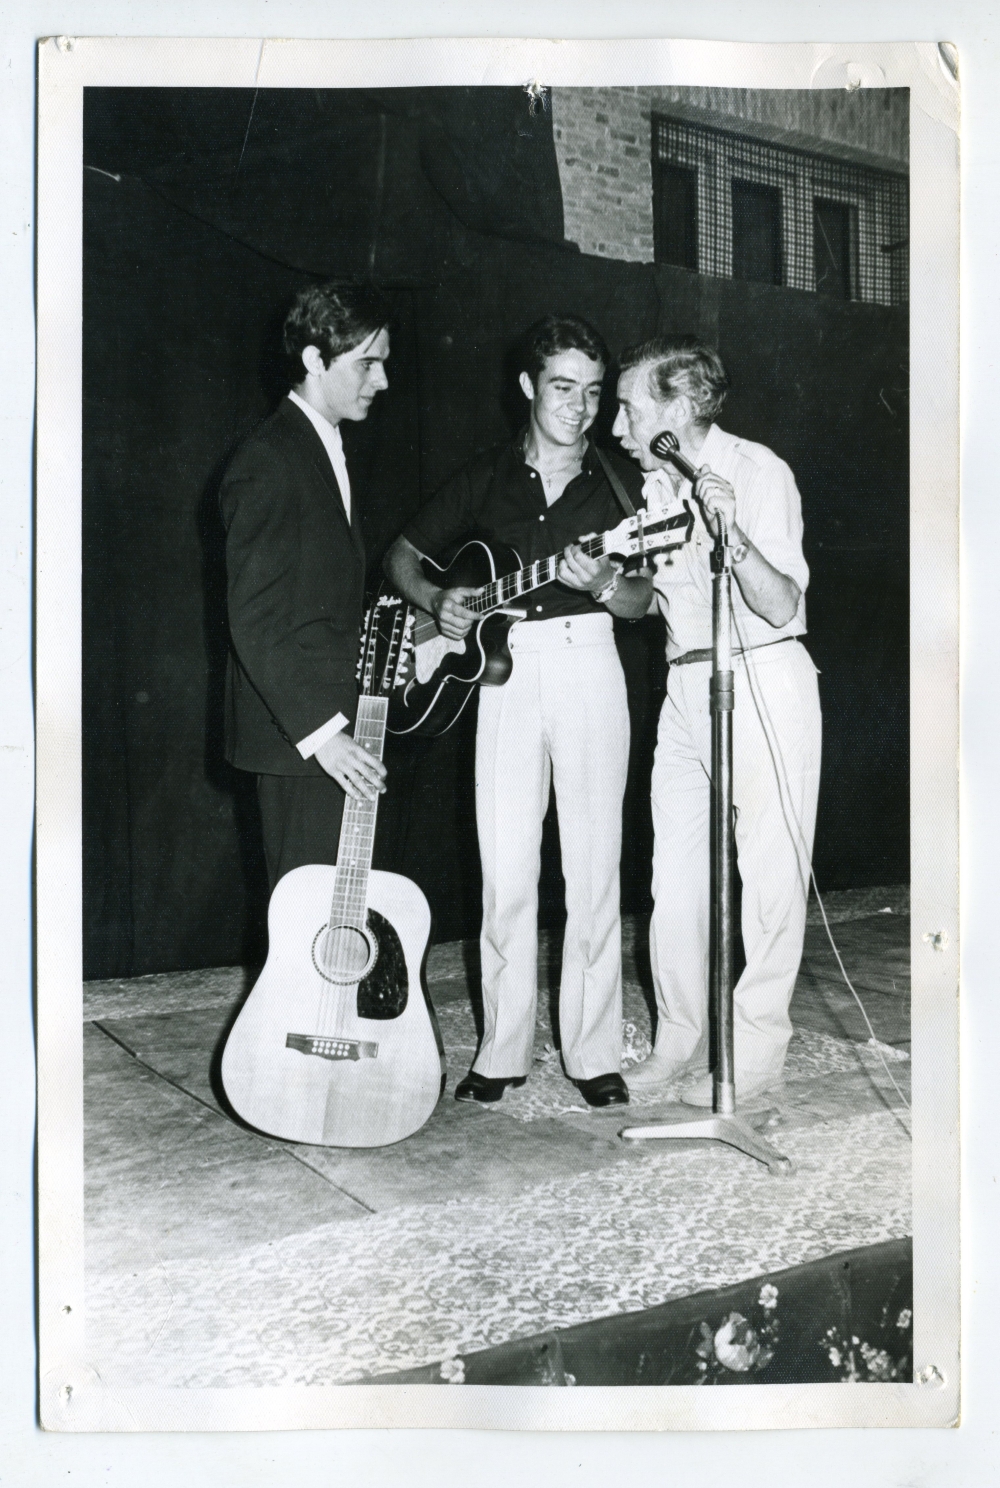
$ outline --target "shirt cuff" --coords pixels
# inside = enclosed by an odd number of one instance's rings
[[[343,730],[350,720],[341,712],[338,713],[295,746],[303,759],[309,759],[332,737]]]

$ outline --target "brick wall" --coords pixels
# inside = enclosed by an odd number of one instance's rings
[[[563,194],[565,236],[585,253],[640,262],[653,260],[651,152],[651,115],[663,112],[834,156],[897,171],[906,169],[908,158],[908,95],[907,91],[779,90],[644,87],[638,88],[553,88],[551,96],[555,142]]]

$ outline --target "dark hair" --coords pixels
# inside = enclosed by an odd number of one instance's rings
[[[657,336],[623,351],[620,360],[621,371],[625,371],[637,366],[648,365],[649,390],[654,398],[665,403],[682,394],[687,395],[692,404],[696,423],[706,428],[717,418],[730,386],[730,379],[716,349],[692,335]]]
[[[526,373],[535,387],[548,359],[562,351],[578,350],[606,368],[610,362],[610,354],[606,343],[593,326],[580,317],[548,315],[532,325],[523,337],[519,351],[519,370]]]
[[[301,358],[306,347],[313,345],[320,351],[325,367],[337,357],[353,349],[386,325],[390,315],[390,305],[387,297],[376,287],[366,284],[348,285],[333,281],[300,290],[286,316],[283,332],[283,345],[293,386],[302,381],[305,373]]]

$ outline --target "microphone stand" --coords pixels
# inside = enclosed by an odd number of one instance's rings
[[[723,1142],[766,1165],[771,1173],[790,1173],[793,1164],[736,1113],[734,1057],[733,858],[733,784],[732,719],[734,703],[734,676],[732,668],[731,601],[732,566],[728,529],[719,514],[711,562],[713,593],[713,660],[710,693],[712,735],[711,812],[711,848],[713,900],[711,925],[712,947],[711,997],[716,1020],[718,1054],[713,1075],[713,1114],[695,1119],[622,1129],[622,1139],[692,1140],[699,1139]],[[683,457],[674,461],[689,480],[698,474]],[[663,451],[672,458],[673,450]]]

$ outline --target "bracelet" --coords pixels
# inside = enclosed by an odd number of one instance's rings
[[[613,574],[611,579],[605,587],[593,596],[596,603],[605,603],[612,598],[618,588],[621,577],[621,571],[618,567],[613,565]]]

